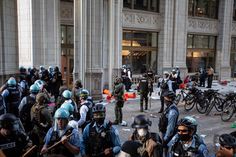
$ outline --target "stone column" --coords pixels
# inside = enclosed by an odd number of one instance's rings
[[[181,76],[184,76],[186,72],[187,73],[186,61],[187,37],[187,29],[188,11],[188,0],[181,0],[177,1],[172,2],[174,3],[173,22],[174,27],[173,28],[173,42],[172,40],[173,46],[172,65],[174,67],[178,66],[179,67],[181,72]]]
[[[216,62],[215,72],[219,73],[219,80],[223,80],[231,78],[230,77],[231,72],[230,61],[231,35],[232,20],[233,14],[233,10],[234,0],[228,0],[226,1],[220,1],[219,8],[219,16],[218,14],[219,22],[219,33],[217,41],[217,45]]]
[[[3,83],[9,76],[10,75],[15,74],[17,73],[19,64],[18,63],[18,52],[17,23],[17,4],[15,0],[3,0],[1,1],[0,2],[0,31],[1,29],[0,38],[0,83]]]
[[[56,66],[54,65],[60,66],[60,30],[59,0],[42,0],[38,1],[32,0],[17,0],[18,10],[18,19],[19,41],[19,64],[26,67],[33,66],[37,67],[41,65],[47,66],[51,65]]]
[[[163,74],[163,71],[166,70],[170,70],[173,65],[172,55],[173,53],[173,20],[174,2],[176,1],[170,0],[161,0],[160,3],[160,12],[163,16],[162,17],[162,23],[161,30],[159,33],[158,46],[159,44],[158,59],[158,72],[159,74]]]

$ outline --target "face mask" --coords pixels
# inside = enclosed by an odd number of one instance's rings
[[[138,135],[142,137],[145,136],[146,136],[147,132],[147,130],[143,128],[139,129],[137,129]]]
[[[192,137],[188,134],[179,134],[179,137],[181,141],[189,141],[191,138]]]
[[[95,120],[98,125],[101,126],[104,122],[104,118],[96,118]]]

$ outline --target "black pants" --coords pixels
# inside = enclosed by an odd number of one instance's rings
[[[207,88],[211,88],[213,79],[213,75],[208,75],[208,83]]]
[[[161,102],[161,106],[160,111],[163,112],[164,110],[164,96],[163,98],[162,93],[160,97]]]
[[[145,101],[145,110],[147,110],[148,106],[148,93],[141,93],[140,96],[140,110],[142,113],[143,109],[143,101]]]

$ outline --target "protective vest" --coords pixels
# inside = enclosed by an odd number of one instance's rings
[[[186,149],[184,149],[183,145],[180,141],[179,138],[175,144],[174,142],[173,148],[172,146],[171,153],[172,153],[174,157],[191,157],[198,153],[198,149],[201,143],[200,143],[198,135],[195,139],[196,141],[195,140],[195,145],[194,149],[193,147],[190,147]]]
[[[139,90],[142,92],[148,92],[148,79],[146,78],[141,78],[139,84]]]
[[[171,110],[173,109],[174,110],[178,113],[179,113],[178,108],[177,109],[176,105],[171,105],[171,106],[165,109],[165,110],[160,117],[159,122],[159,131],[163,133],[166,133],[168,124],[168,117],[167,117],[170,111]],[[178,116],[175,123],[176,124],[177,124]]]
[[[88,111],[86,115],[86,119],[85,123],[81,126],[82,130],[86,127],[86,125],[90,123],[92,121],[93,115],[92,110],[93,104],[91,102],[87,101],[83,103],[82,106],[84,105],[88,107]],[[81,118],[80,115],[80,113],[78,118],[80,119]]]
[[[22,98],[28,95],[29,93],[29,88],[28,84],[26,80],[22,80],[19,82],[23,82],[25,86],[25,87],[21,89],[23,89],[22,94]]]
[[[97,132],[96,127],[93,127],[94,123],[92,122],[89,127],[89,137],[88,144],[86,148],[86,154],[87,154],[91,157],[104,157],[105,155],[103,154],[104,150],[108,148],[113,147],[113,144],[111,138],[111,128],[112,124],[110,123],[109,122],[105,129],[99,133]]]
[[[16,109],[17,107],[17,110],[21,100],[20,93],[19,89],[16,87],[7,87],[7,89],[9,92],[9,94],[6,99],[6,102],[9,114],[10,113],[14,113]]]
[[[62,143],[60,144],[50,151],[49,154],[58,154],[63,155],[69,157],[74,157],[74,153],[73,155]],[[73,129],[72,127],[71,127],[67,129],[64,134],[60,137],[59,136],[57,131],[53,131],[50,139],[49,146],[50,146],[61,140],[61,137],[70,135],[72,133]]]
[[[21,120],[23,125],[26,130],[26,132],[30,131],[33,127],[32,123],[31,122],[31,117],[30,115],[32,106],[34,105],[36,101],[34,97],[30,96],[27,96],[26,99],[26,103],[23,107],[19,114]]]
[[[12,136],[7,138],[0,135],[0,151],[1,149],[6,156],[7,157],[20,157],[22,154],[23,149],[24,149],[28,142],[27,140],[27,136],[24,135],[26,134],[18,133],[16,135],[12,135]]]

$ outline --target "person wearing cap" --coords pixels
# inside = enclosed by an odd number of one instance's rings
[[[67,157],[75,157],[73,156],[79,154],[81,145],[81,143],[78,130],[68,125],[68,120],[70,115],[68,111],[67,110],[63,108],[58,108],[60,109],[57,109],[54,115],[54,117],[55,123],[54,121],[54,126],[49,129],[45,137],[45,142],[43,147],[41,151],[41,154],[52,154],[63,155]],[[50,150],[47,148],[60,141],[60,143],[51,149]]]
[[[220,147],[218,151],[216,153],[216,157],[232,157],[236,156],[236,138],[230,134],[222,134],[221,136],[220,134],[219,141]]]
[[[149,130],[149,126],[151,126],[152,122],[144,115],[137,115],[134,119],[134,120],[131,126],[135,129],[130,138],[133,141],[139,142],[143,146],[139,148],[139,155],[143,157],[162,157],[163,152],[162,149],[161,139],[159,135],[157,133],[151,132]]]
[[[175,103],[174,102],[176,94],[172,91],[168,91],[163,94],[165,105],[166,103],[166,108],[162,114],[161,115],[159,119],[159,130],[162,134],[162,137],[163,147],[166,147],[168,143],[172,138],[175,134],[175,128],[178,120],[179,112],[179,111]]]
[[[163,94],[168,91],[173,91],[172,85],[172,81],[169,79],[170,75],[168,71],[164,71],[163,75],[164,73],[164,75],[162,79],[160,79],[160,83],[159,85],[160,89],[160,93],[161,107],[158,113],[162,113],[164,110],[164,105],[165,107],[164,103],[164,99]]]
[[[20,120],[14,115],[10,113],[5,113],[7,114],[2,114],[0,117],[0,149],[5,156],[8,157],[19,157],[23,155],[24,151],[25,150],[29,147],[31,146],[31,142],[28,137],[23,130],[22,125],[20,125]]]
[[[105,120],[106,112],[105,106],[101,103],[97,103],[92,109],[93,115],[93,121],[86,126],[83,132],[83,135],[81,153],[82,157],[87,157],[85,156],[94,157],[108,157],[117,155],[120,152],[121,146],[118,130],[114,127],[110,121]]]
[[[187,157],[208,157],[208,150],[206,145],[201,137],[197,133],[197,122],[193,117],[187,116],[178,121],[177,126],[177,133],[168,144],[169,151],[168,152],[168,157],[182,157],[180,156]]]
[[[139,153],[139,149],[142,148],[143,145],[139,142],[135,141],[125,141],[121,148],[121,150],[119,154],[118,153],[118,157],[141,157],[141,155]]]

